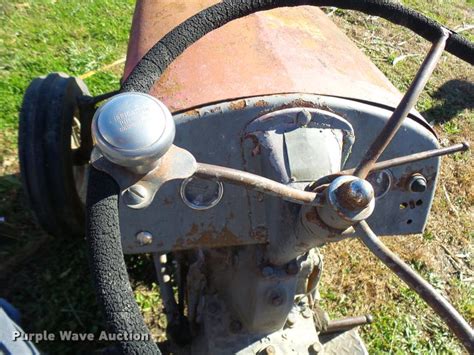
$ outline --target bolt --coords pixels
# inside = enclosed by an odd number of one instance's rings
[[[262,275],[265,277],[269,277],[273,275],[274,273],[274,272],[273,268],[269,266],[265,266],[262,270]]]
[[[323,351],[323,347],[321,343],[319,342],[317,342],[313,344],[308,349],[310,354],[315,355],[321,353]]]
[[[415,174],[413,175],[412,175],[409,181],[408,185],[411,192],[425,192],[427,188],[427,181],[425,177],[423,175],[419,174]]]
[[[279,306],[283,304],[284,300],[280,292],[276,291],[272,291],[270,294],[269,300],[272,305],[275,306]]]
[[[135,184],[125,190],[124,195],[123,193],[124,200],[127,206],[131,207],[135,207],[147,201],[149,197],[149,193],[148,191],[143,185],[139,184]]]
[[[297,125],[301,126],[305,126],[310,123],[312,118],[310,113],[306,110],[304,109],[298,113],[296,119],[296,121]]]
[[[303,317],[306,318],[310,318],[312,316],[313,312],[308,308],[306,306],[302,312]]]
[[[237,320],[232,320],[230,324],[230,331],[234,333],[237,333],[241,331],[242,329],[242,324],[241,322]]]
[[[276,354],[276,350],[274,346],[272,345],[268,345],[267,347],[259,352],[259,354],[264,355],[274,355]]]
[[[286,267],[286,272],[290,275],[294,275],[298,273],[299,269],[298,265],[296,261],[292,261],[288,263]]]
[[[297,321],[297,318],[295,314],[291,312],[288,315],[287,319],[287,323],[288,327],[292,327]]]
[[[136,240],[139,245],[143,246],[151,244],[153,240],[153,237],[151,233],[144,231],[143,231],[136,234]]]

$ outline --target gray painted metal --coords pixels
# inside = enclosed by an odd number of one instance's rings
[[[146,174],[137,173],[129,169],[113,163],[103,156],[98,146],[94,147],[91,157],[91,164],[97,169],[105,172],[114,178],[120,188],[120,209],[134,210],[139,210],[144,209],[152,203],[155,195],[164,183],[178,179],[184,179],[193,175],[196,169],[196,162],[193,156],[187,151],[172,144],[167,153],[160,160],[158,166],[153,169]],[[123,223],[131,223],[127,219]]]
[[[290,315],[292,322],[288,322],[283,326],[273,332],[263,332],[249,331],[244,328],[236,331],[230,327],[234,320],[232,314],[226,310],[226,304],[214,295],[205,295],[203,309],[201,316],[202,324],[201,332],[193,343],[191,353],[196,354],[237,354],[242,355],[259,354],[265,349],[270,346],[274,348],[276,354],[307,354],[314,343],[319,344],[318,334],[314,326],[312,314],[307,304],[293,305]]]
[[[260,145],[258,140],[247,133],[267,124],[258,118],[274,111],[295,108],[300,111],[313,109],[331,113],[347,122],[344,127],[341,119],[332,118],[330,125],[339,124],[342,131],[348,131],[352,125],[353,135],[347,134],[347,139],[355,139],[343,169],[354,168],[364,153],[369,143],[373,141],[392,113],[388,109],[346,99],[304,94],[290,94],[258,97],[211,105],[174,115],[177,130],[175,144],[191,152],[197,161],[244,170],[303,189],[308,183],[292,181],[284,141],[272,141],[273,146],[267,148]],[[191,210],[182,200],[179,192],[182,181],[168,181],[162,187],[149,207],[141,210],[131,210],[120,200],[120,213],[122,240],[125,253],[158,252],[187,249],[198,246],[207,247],[272,243],[279,244],[293,230],[300,207],[277,198],[236,186],[225,184],[222,200],[216,207],[203,211]],[[393,179],[389,192],[377,200],[374,212],[368,221],[378,235],[392,235],[417,233],[423,230],[432,200],[438,170],[439,158],[430,159],[390,168]],[[408,118],[380,158],[384,160],[433,149],[438,147],[437,140],[428,128]],[[421,193],[410,192],[406,185],[411,176],[417,173],[422,174],[427,180],[427,190]],[[147,246],[137,245],[134,235],[141,230],[148,230],[155,237],[153,243]],[[315,178],[330,171],[319,170],[318,164],[313,164]],[[272,235],[277,230],[281,231],[279,237]],[[394,223],[388,224],[387,219]]]

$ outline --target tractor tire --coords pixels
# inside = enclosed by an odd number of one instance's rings
[[[88,164],[83,162],[78,165],[74,165],[73,155],[80,145],[80,122],[78,100],[81,96],[89,95],[88,89],[81,79],[72,77],[61,73],[52,73],[45,77],[34,78],[25,93],[20,113],[19,132],[19,153],[20,167],[23,187],[38,223],[45,231],[57,237],[76,237],[84,235],[85,216],[84,211]]]

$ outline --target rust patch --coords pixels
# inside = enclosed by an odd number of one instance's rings
[[[317,286],[317,282],[319,278],[320,272],[321,271],[319,267],[317,266],[315,266],[312,271],[308,277],[307,282],[307,287],[306,291],[307,293],[311,291]]]
[[[318,224],[319,226],[320,221],[319,217],[317,213],[316,208],[311,208],[305,215],[306,220],[311,223]]]
[[[241,243],[239,238],[234,234],[226,227],[219,233],[217,233],[213,230],[208,230],[201,233],[199,238],[187,241],[187,246],[206,246],[210,247],[227,246],[231,246],[238,245]]]
[[[289,103],[282,105],[276,109],[279,110],[280,110],[288,108],[302,107],[309,108],[321,109],[322,107],[319,105],[311,101],[307,101],[302,99],[297,99],[293,101],[292,101]]]
[[[254,106],[257,107],[265,107],[269,105],[268,102],[264,101],[266,100],[260,99],[262,100],[257,100],[259,101],[255,102]]]
[[[244,109],[247,105],[246,101],[244,100],[237,100],[239,101],[235,101],[231,102],[229,106],[231,110],[240,110]]]
[[[200,117],[200,113],[199,110],[195,109],[191,110],[190,110],[183,113],[186,116],[195,116]]]
[[[253,134],[247,134],[245,137],[245,139],[249,139],[252,141],[253,147],[251,151],[252,158],[253,157],[257,155],[260,155],[261,152],[261,148],[260,143],[257,137]]]
[[[242,241],[233,233],[225,226],[220,232],[217,232],[211,225],[210,229],[206,230],[200,232],[197,225],[193,224],[190,230],[186,235],[186,239],[181,237],[176,239],[176,243],[172,248],[176,250],[193,248],[198,247],[212,247],[210,248],[229,246],[233,246],[242,244]]]
[[[210,110],[209,112],[211,113],[222,112],[222,110],[220,106],[217,106],[211,109]]]
[[[393,189],[405,191],[409,191],[408,184],[410,180],[413,175],[418,174],[423,175],[426,179],[428,188],[432,188],[436,175],[436,171],[432,166],[427,169],[423,169],[425,168],[409,171],[408,171],[401,176],[393,185]]]
[[[251,232],[251,237],[256,240],[260,242],[267,242],[268,240],[268,233],[267,228],[263,226],[260,226],[256,228]]]

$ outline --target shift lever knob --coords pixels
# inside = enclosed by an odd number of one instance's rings
[[[92,133],[97,146],[105,157],[112,162],[138,173],[147,173],[159,164],[159,160],[168,150],[172,144],[175,136],[175,123],[169,110],[163,103],[150,95],[134,92],[129,92],[116,95],[110,99],[96,111],[92,124]]]

